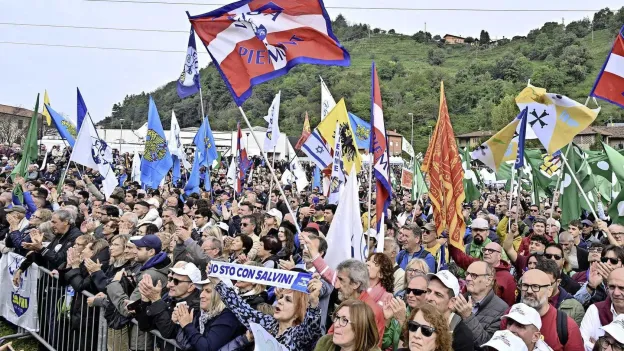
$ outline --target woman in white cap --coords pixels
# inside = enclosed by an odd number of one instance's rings
[[[523,341],[508,330],[500,330],[495,332],[490,340],[481,347],[487,351],[507,351],[511,350],[516,351],[528,351],[527,347]]]
[[[593,351],[624,351],[624,315],[620,314],[609,324],[603,327],[599,327],[605,332],[605,335],[599,338],[594,347]]]

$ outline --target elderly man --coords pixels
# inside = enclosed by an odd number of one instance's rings
[[[138,224],[138,216],[132,212],[128,212],[123,215],[120,219],[119,226],[119,233],[121,234],[134,235],[136,232]]]
[[[559,236],[559,242],[567,255],[567,259],[573,271],[577,272],[587,270],[589,267],[588,257],[589,255],[588,251],[576,245],[574,237],[570,232],[564,231]]]
[[[519,284],[521,292],[521,302],[534,309],[539,313],[542,324],[540,331],[544,338],[544,341],[555,351],[579,351],[583,350],[583,341],[580,335],[579,328],[574,320],[561,311],[557,311],[552,305],[550,305],[548,300],[552,293],[553,287],[547,274],[537,269],[531,269],[524,273]],[[503,319],[501,325],[501,329],[507,329],[507,320]],[[567,328],[567,334],[557,327],[558,325]],[[565,333],[567,337],[565,341]]]
[[[624,247],[624,225],[617,224],[613,224],[607,227],[606,223],[604,221],[598,220],[597,223],[600,230],[606,233],[610,244],[615,245],[620,247]]]
[[[508,308],[510,306],[497,296],[493,289],[495,280],[494,273],[494,269],[487,262],[475,262],[470,265],[466,271],[466,288],[468,295],[467,299],[461,294],[456,297],[454,308],[454,312],[461,316],[463,321],[472,332],[475,349],[480,349],[480,345],[485,344],[500,327],[501,317]]]
[[[540,315],[535,309],[530,307],[523,303],[519,303],[514,305],[513,305],[507,314],[503,316],[507,324],[507,330],[520,338],[525,344],[528,350],[545,351],[553,351],[542,339],[542,335],[540,331],[542,327],[542,321]]]
[[[536,269],[540,270],[547,274],[553,287],[551,295],[549,297],[549,303],[557,309],[563,311],[575,321],[579,326],[583,318],[585,311],[582,304],[575,299],[573,295],[569,293],[561,286],[562,277],[566,272],[562,272],[558,265],[555,261],[547,259],[542,259],[537,261]]]

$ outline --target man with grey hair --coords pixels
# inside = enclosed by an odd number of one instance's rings
[[[384,237],[384,253],[390,258],[394,265],[394,271],[393,275],[394,279],[394,291],[402,291],[405,287],[405,272],[396,262],[396,258],[398,254],[399,250],[398,244],[394,238],[390,237]]]
[[[575,244],[575,239],[571,233],[567,231],[565,231],[559,234],[559,241],[564,251],[567,255],[567,259],[571,267],[574,272],[585,271],[589,268],[589,252],[586,250],[576,245]]]
[[[119,233],[122,234],[134,235],[138,224],[138,217],[135,213],[131,212],[127,212],[120,218],[119,229]]]
[[[65,209],[60,209],[52,215],[51,223],[55,236],[51,243],[45,247],[43,245],[43,235],[39,232],[31,233],[31,237],[32,243],[23,243],[23,248],[33,251],[36,255],[34,259],[40,261],[50,270],[57,269],[66,262],[68,249],[73,246],[75,241],[81,234],[80,229],[75,226],[75,217],[71,212]]]

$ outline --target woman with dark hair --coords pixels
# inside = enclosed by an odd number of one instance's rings
[[[317,343],[314,351],[336,351],[334,350],[346,351],[351,350],[356,351],[379,351],[378,343],[379,339],[378,331],[376,327],[374,314],[371,308],[365,303],[359,300],[347,300],[337,307],[333,320],[334,324],[334,333],[323,336]]]
[[[233,239],[231,244],[229,247],[230,256],[229,263],[235,262],[240,263],[244,261],[244,259],[238,256],[244,255],[246,256],[253,247],[253,240],[247,235],[241,234]]]
[[[369,274],[369,285],[368,294],[377,303],[381,302],[386,303],[394,296],[392,295],[394,288],[394,273],[393,264],[389,257],[382,253],[372,253],[369,257],[367,263]]]
[[[428,304],[425,304],[413,310],[407,324],[404,325],[403,332],[403,340],[409,347],[400,349],[397,351],[451,351],[451,333],[448,326],[448,322],[436,308]]]
[[[279,259],[277,255],[282,248],[282,243],[278,239],[273,236],[268,235],[261,238],[259,247],[257,251],[257,258],[260,259],[260,263],[265,267],[270,268],[278,268],[278,263]]]
[[[139,235],[143,236],[152,234],[156,234],[159,232],[158,228],[155,224],[151,223],[145,223],[147,224],[143,224],[138,227],[138,231]]]
[[[119,234],[119,219],[117,218],[109,218],[109,219],[106,224],[103,225],[102,230],[102,234],[106,240],[110,243],[112,238],[118,234]]]
[[[281,242],[282,248],[277,255],[280,259],[285,260],[290,260],[292,256],[293,263],[294,262],[297,264],[302,262],[301,256],[296,252],[294,233],[289,229],[283,226],[278,229],[278,240]]]

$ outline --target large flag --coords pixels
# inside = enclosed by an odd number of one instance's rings
[[[264,152],[272,152],[277,145],[280,137],[279,120],[280,104],[281,94],[280,90],[276,95],[268,111],[268,114],[264,118],[268,125],[264,141]]]
[[[611,51],[598,75],[592,90],[589,96],[594,96],[624,108],[624,25],[618,34]]]
[[[200,193],[200,175],[201,161],[202,157],[201,157],[199,149],[196,149],[190,175],[189,175],[187,183],[184,189],[186,196],[190,195],[193,193]],[[234,164],[234,162],[231,163]]]
[[[369,149],[371,141],[370,142],[371,130],[371,125],[367,122],[355,115],[349,112],[348,115],[352,130],[355,132],[355,139],[359,149]]]
[[[402,151],[407,153],[410,157],[414,158],[415,156],[414,150],[413,146],[409,143],[405,137],[402,137]]]
[[[240,123],[238,123],[237,128],[237,160],[238,170],[236,178],[235,189],[236,193],[241,193],[243,189],[243,185],[245,184],[245,179],[248,171],[252,165],[252,161],[248,157],[247,153],[246,148],[242,143],[242,132],[240,127]]]
[[[379,81],[374,61],[371,70],[372,85],[371,86],[371,122],[369,154],[373,155],[373,170],[376,186],[376,218],[377,220],[376,229],[378,233],[382,230],[383,218],[391,202],[392,188],[390,178],[390,165],[388,141],[385,127]]]
[[[465,196],[465,202],[471,202],[480,199],[481,195],[480,191],[478,187],[478,180],[477,175],[472,169],[471,160],[471,156],[468,148],[466,147],[463,152],[462,157],[462,167],[464,171],[464,177],[463,181]]]
[[[312,133],[303,144],[302,149],[301,149],[319,168],[324,169],[332,163],[332,156],[321,136],[317,128]]]
[[[23,177],[25,177],[28,172],[28,167],[37,160],[38,154],[38,122],[39,94],[37,94],[36,104],[34,109],[24,143],[22,146],[22,152],[21,159],[9,176],[14,180],[16,175]],[[13,194],[19,198],[23,204],[23,193],[20,186],[14,188]]]
[[[60,135],[62,139],[65,139],[71,147],[74,147],[75,141],[76,136],[77,138],[77,130],[75,125],[68,119],[59,114],[46,104],[44,106],[44,110],[47,111],[52,118],[52,120]]]
[[[132,166],[131,168],[132,172],[131,181],[134,182],[141,184],[141,158],[138,151],[135,151],[132,162]]]
[[[200,90],[200,76],[199,71],[198,56],[196,48],[195,36],[193,27],[191,27],[190,31],[184,68],[177,83],[177,92],[180,98],[182,99],[195,94]]]
[[[169,171],[173,165],[173,160],[168,148],[164,132],[156,106],[151,95],[149,100],[148,121],[148,126],[143,157],[141,164],[141,181],[146,187],[156,189]]]
[[[172,156],[175,156],[179,159],[186,169],[190,169],[191,166],[187,159],[187,156],[181,141],[180,134],[181,131],[175,114],[172,109],[171,124],[168,142],[168,147],[170,152]]]
[[[357,173],[354,169],[354,165],[348,177],[345,188],[340,198],[335,217],[341,220],[332,221],[327,234],[328,248],[325,260],[329,267],[336,269],[339,263],[347,259],[353,258],[363,262],[365,261],[367,256],[366,241],[362,225],[361,219],[357,179]]]
[[[320,133],[324,140],[326,140],[328,145],[335,145],[334,135],[337,122],[346,127],[340,129],[341,133],[339,136],[341,140],[340,144],[342,148],[341,152],[345,170],[349,169],[350,171],[352,165],[355,165],[356,173],[360,171],[362,162],[355,139],[355,134],[350,124],[345,104],[344,99],[341,99],[334,109],[329,114],[316,128]]]
[[[333,34],[331,27],[331,20],[321,0],[310,0],[269,2],[262,0],[247,0],[236,2],[204,14],[188,17],[198,36],[203,42],[239,107],[250,95],[254,86],[285,74],[296,65],[304,63],[334,66],[347,66],[351,63],[349,55]]]
[[[537,137],[544,146],[549,154],[555,153],[571,142],[575,136],[589,126],[596,118],[601,108],[593,110],[565,96],[551,93],[547,93],[545,89],[532,86],[527,86],[516,98],[516,103],[521,110],[528,108],[528,124],[534,132]]]
[[[519,169],[523,168],[525,164],[524,160],[525,152],[526,133],[527,123],[527,108],[525,108],[521,114],[522,118],[520,122],[520,131],[518,137],[518,147],[517,151],[516,160],[514,166],[515,169]]]
[[[311,128],[307,111],[306,110],[305,118],[303,126],[302,134],[295,147],[296,150],[300,150],[305,142],[307,140],[311,133]]]
[[[199,153],[200,160],[199,161],[199,165],[207,168],[208,169],[214,162],[218,157],[215,140],[210,126],[209,119],[205,117],[194,139],[194,143]]]
[[[612,221],[612,223],[617,224],[624,225],[624,191],[620,191],[618,195],[614,198],[611,204],[608,209],[608,214]]]
[[[51,105],[47,91],[46,89],[44,92],[44,106],[42,114],[46,119],[46,122],[48,126],[50,126],[52,122],[51,121],[51,117],[49,113],[45,107],[45,105]]]
[[[77,131],[80,131],[83,122],[88,113],[88,110],[81,94],[79,88],[77,88],[77,124],[76,122]]]
[[[422,195],[428,192],[428,188],[421,170],[421,165],[415,158],[413,162],[413,166],[414,178],[413,176],[414,183],[412,189],[412,200],[414,201],[422,199]]]
[[[602,144],[609,162],[610,166],[618,181],[624,183],[624,156],[614,149],[607,144],[603,143]],[[605,178],[611,181],[611,178],[607,177]]]
[[[112,150],[104,140],[100,139],[90,118],[86,118],[83,123],[77,138],[76,143],[69,160],[98,171],[104,179],[102,182],[102,190],[107,199],[113,192],[118,183],[113,166],[113,161]]]
[[[293,154],[295,155],[290,163],[290,169],[295,179],[294,181],[296,186],[299,193],[303,192],[304,190],[309,184],[306,173],[301,164],[298,157],[295,152],[290,143],[287,143],[288,145],[289,154]]]
[[[564,168],[561,181],[560,190],[559,205],[562,209],[561,223],[564,227],[571,221],[581,218],[583,209],[590,210],[589,206],[581,194],[581,192],[590,193],[595,187],[590,167],[585,159],[582,151],[575,144],[570,144],[561,151],[563,155],[566,155],[567,163]],[[573,178],[574,173],[581,184],[582,189],[579,189]],[[593,201],[593,194],[588,194],[590,201]],[[571,151],[567,151],[568,147],[572,147]]]
[[[335,138],[333,161],[331,170],[330,185],[330,189],[329,194],[327,199],[329,204],[337,204],[340,199],[340,195],[342,192],[346,178],[343,171],[342,153],[341,138]],[[341,128],[346,128],[346,126],[342,126],[337,122],[335,131],[335,135],[341,135]]]
[[[332,95],[322,78],[319,76],[321,83],[321,121],[323,121],[327,115],[331,112],[336,105],[335,100]]]
[[[500,167],[501,163],[507,160],[513,160],[516,158],[518,145],[516,130],[523,117],[526,113],[526,109],[523,109],[514,120],[498,132],[488,140],[475,149],[472,153],[472,158],[482,162],[488,167],[495,171]]]
[[[432,203],[434,217],[438,235],[447,230],[450,244],[463,250],[463,239],[466,226],[463,219],[462,210],[462,205],[465,199],[463,184],[464,174],[448,111],[444,90],[444,86],[442,81],[440,92],[440,106],[438,120],[422,165],[422,171],[427,173],[429,180],[429,197]]]

